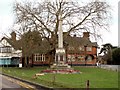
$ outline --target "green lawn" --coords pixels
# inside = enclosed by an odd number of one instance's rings
[[[48,67],[42,67],[26,68],[21,68],[23,69],[17,68],[4,68],[6,67],[2,68],[2,72],[10,75],[18,77],[32,81],[40,84],[45,85],[52,87],[56,87],[61,88],[59,87],[70,88],[85,88],[86,86],[86,81],[89,80],[90,82],[90,88],[118,88],[118,72],[107,70],[102,69],[93,67],[74,67],[74,69],[79,70],[83,73],[79,74],[46,74],[42,76],[38,76],[37,80],[32,77],[37,73],[38,73],[42,70],[46,69]],[[55,76],[55,80],[54,82],[54,78]]]

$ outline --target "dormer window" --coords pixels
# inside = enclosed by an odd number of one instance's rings
[[[84,47],[83,46],[79,46],[79,48],[77,48],[81,51],[84,51]]]
[[[86,47],[86,51],[92,51],[92,47]]]
[[[74,47],[69,47],[68,49],[70,50],[74,50]]]

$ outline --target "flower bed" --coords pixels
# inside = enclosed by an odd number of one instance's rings
[[[80,71],[71,69],[57,69],[59,70],[55,69],[56,70],[52,69],[48,69],[46,70],[42,70],[41,73],[56,73],[69,74],[76,73],[80,73]]]

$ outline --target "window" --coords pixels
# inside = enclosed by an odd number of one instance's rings
[[[75,61],[75,55],[68,55],[68,62]]]
[[[84,56],[80,55],[78,57],[79,60],[83,60],[84,58]]]
[[[92,47],[86,47],[86,51],[92,51]]]
[[[11,53],[12,52],[12,48],[10,47],[1,47],[0,49],[0,53]]]
[[[69,47],[68,49],[70,50],[74,50],[74,47]]]
[[[43,54],[35,54],[34,58],[36,62],[37,61],[45,61],[45,55]]]
[[[84,47],[82,46],[80,46],[79,49],[80,51],[84,51]]]
[[[0,65],[7,65],[11,64],[11,58],[7,57],[3,57],[1,58],[0,59]]]
[[[88,56],[87,59],[87,61],[92,61],[92,57],[90,56]]]

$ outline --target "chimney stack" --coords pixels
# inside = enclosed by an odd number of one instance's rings
[[[89,36],[89,32],[83,32],[83,38],[89,38],[90,34]]]
[[[12,41],[14,41],[15,43],[16,39],[16,33],[14,31],[11,33],[11,37]]]

